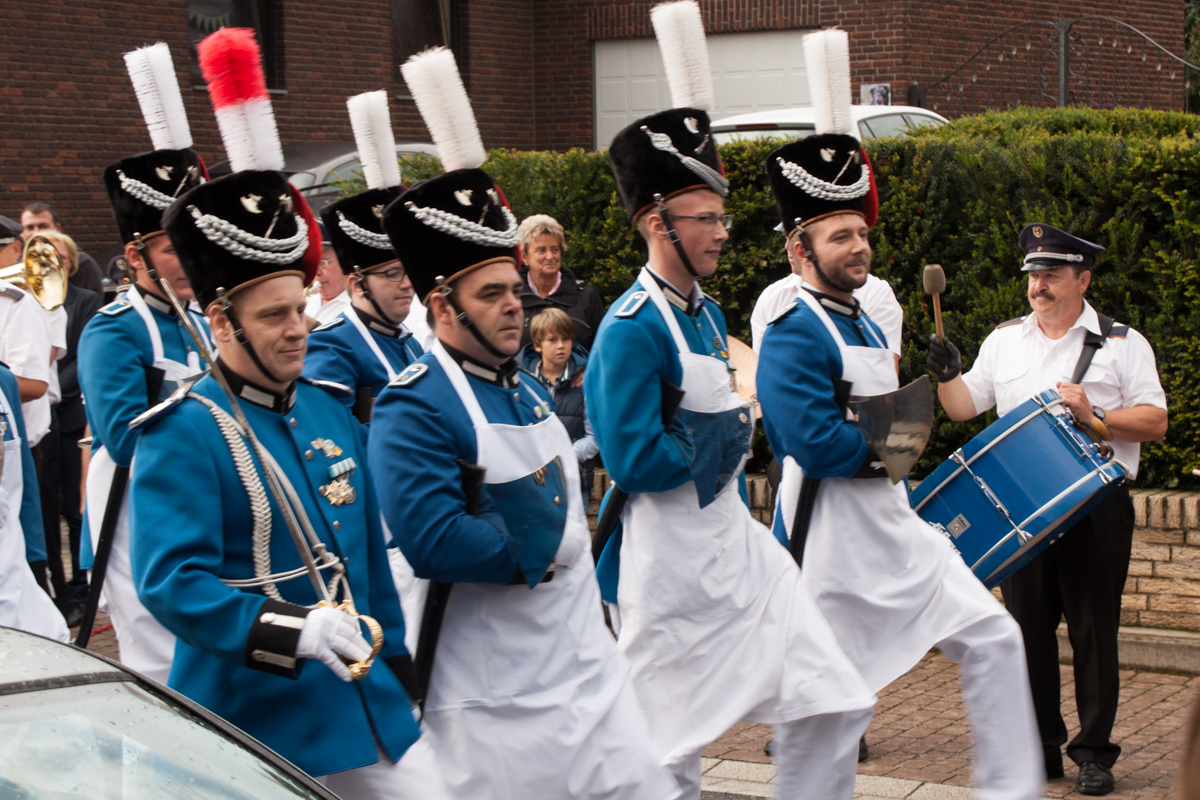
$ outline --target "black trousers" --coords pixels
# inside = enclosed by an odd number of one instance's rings
[[[59,467],[59,432],[57,416],[52,409],[50,430],[36,446],[31,449],[37,473],[48,567],[53,599],[64,615],[67,609],[67,590],[63,563],[60,520]]]
[[[67,599],[70,604],[85,602],[87,591],[86,571],[80,568],[79,561],[82,520],[81,505],[82,453],[77,444],[84,434],[85,428],[59,432],[58,465],[62,517],[67,521],[72,570],[72,578],[67,584]]]
[[[1091,761],[1112,768],[1122,749],[1110,740],[1118,704],[1119,676],[1117,641],[1122,595],[1128,571],[1135,515],[1128,489],[1123,485],[1039,557],[1001,584],[1005,604],[1022,629],[1034,704],[1044,750],[1052,756],[1067,740],[1067,730],[1061,714],[1060,677],[1057,628],[1062,617],[1066,617],[1073,653],[1076,701],[1081,730],[1067,746],[1067,755],[1078,764]]]

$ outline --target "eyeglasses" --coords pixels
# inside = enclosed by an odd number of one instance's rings
[[[338,262],[336,258],[331,258],[329,259],[322,259],[318,262],[320,267],[327,267]]]
[[[394,283],[402,283],[406,276],[406,270],[402,267],[394,267],[385,271],[365,273],[369,276],[379,276],[384,278],[388,281]]]
[[[732,215],[728,214],[717,216],[713,215],[697,216],[676,215],[672,213],[671,220],[683,219],[699,221],[706,227],[714,227],[719,224],[723,226],[725,230],[730,230],[732,225]]]

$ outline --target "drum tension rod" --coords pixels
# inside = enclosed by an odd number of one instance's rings
[[[1008,510],[990,488],[986,482],[972,471],[960,447],[949,458],[961,466],[972,478],[984,495],[1003,516],[1017,535],[1020,545],[1027,544],[1033,537],[1017,526],[1013,520]]]

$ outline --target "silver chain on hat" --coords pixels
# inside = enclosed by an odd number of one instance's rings
[[[302,257],[308,246],[308,226],[300,215],[293,214],[297,229],[296,235],[283,239],[273,239],[255,235],[241,229],[229,222],[213,215],[201,212],[195,205],[187,206],[197,227],[208,239],[234,255],[263,263],[279,265],[292,263]]]
[[[391,250],[391,241],[386,234],[375,233],[364,228],[344,216],[343,212],[337,211],[339,227],[348,237],[357,242],[381,250]]]
[[[727,196],[729,189],[729,182],[724,176],[701,161],[678,151],[667,134],[659,133],[652,131],[646,126],[641,126],[641,130],[649,136],[654,147],[659,150],[673,154],[682,162],[684,166],[700,177],[717,193],[722,196]]]
[[[793,184],[811,196],[821,199],[833,201],[858,199],[868,193],[870,186],[870,171],[868,166],[864,163],[859,179],[852,184],[842,185],[825,181],[811,174],[798,164],[786,160],[781,157],[776,158],[785,177]]]
[[[515,247],[518,243],[516,218],[507,207],[499,206],[506,219],[507,226],[506,230],[498,230],[470,221],[451,213],[432,207],[418,207],[411,201],[407,201],[404,206],[422,222],[430,227],[464,241],[476,244],[499,247]]]
[[[147,205],[163,211],[171,205],[173,198],[136,179],[126,176],[122,170],[117,170],[116,173],[119,179],[121,188],[134,197]]]

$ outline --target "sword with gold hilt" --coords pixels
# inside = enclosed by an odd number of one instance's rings
[[[340,560],[328,551],[304,516],[303,523],[288,499],[271,465],[268,455],[255,434],[234,392],[209,349],[205,339],[193,323],[186,309],[168,281],[159,276],[150,259],[147,246],[141,236],[134,233],[134,243],[146,265],[148,274],[161,288],[210,368],[211,373],[228,400],[234,417],[260,464],[268,487],[278,507],[318,597],[317,607],[335,608],[346,612],[367,625],[371,635],[371,655],[364,661],[348,663],[348,671],[356,681],[366,676],[384,643],[383,629],[373,617],[360,614],[355,609],[349,583]],[[339,603],[331,595],[321,575],[314,553],[323,565],[332,569],[341,585],[344,599]]]

